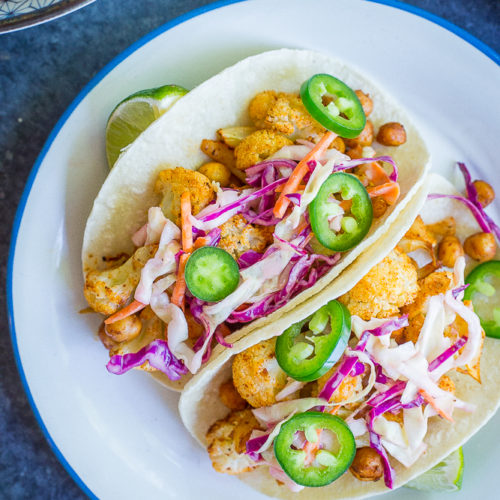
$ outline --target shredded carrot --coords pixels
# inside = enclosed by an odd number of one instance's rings
[[[308,234],[308,235],[300,245],[302,249],[303,248],[304,248],[314,236],[314,233],[312,232]]]
[[[136,300],[135,300],[128,305],[107,318],[104,322],[106,325],[116,322],[134,314],[145,308],[147,304],[144,304]]]
[[[310,465],[314,461],[316,453],[319,449],[320,443],[320,437],[323,430],[317,428],[316,431],[318,438],[316,442],[311,442],[307,441],[304,446],[303,450],[306,455],[304,462],[305,465]]]
[[[397,200],[399,198],[400,192],[399,184],[393,181],[377,186],[367,188],[367,191],[371,198],[381,196],[389,205],[393,205]]]
[[[185,267],[189,254],[185,253],[180,256],[177,277],[172,294],[171,302],[184,310],[185,302],[185,296],[186,284],[184,275]]]
[[[339,405],[333,407],[327,412],[330,413],[332,415],[336,415],[338,412],[341,406]]]
[[[190,194],[187,190],[181,194],[181,219],[182,241],[182,246],[184,251],[188,253],[192,252],[193,244],[192,225],[190,221],[191,209],[191,203]]]
[[[206,246],[209,240],[205,237],[198,237],[195,241],[193,247],[194,251],[195,250],[204,246]]]
[[[309,223],[307,220],[300,224],[294,231],[295,235],[297,235],[298,236],[302,231],[308,227]]]
[[[454,422],[453,421],[452,417],[442,410],[437,404],[434,398],[423,389],[421,389],[418,391],[422,396],[436,411],[440,416],[450,421],[450,422]]]
[[[283,191],[284,187],[287,184],[283,184],[279,186],[275,189],[275,192],[280,193]],[[306,185],[304,184],[300,184],[299,186],[298,184],[296,191],[303,191],[306,187]]]
[[[274,216],[282,219],[291,201],[285,195],[296,192],[302,180],[309,170],[308,162],[313,160],[322,155],[337,136],[336,134],[328,130],[321,139],[301,161],[297,165],[285,184],[276,204],[273,210]]]
[[[383,184],[387,183],[391,181],[388,175],[382,166],[377,162],[373,162],[365,165],[364,172],[367,178],[372,184],[377,185]]]

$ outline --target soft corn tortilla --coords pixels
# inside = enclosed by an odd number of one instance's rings
[[[302,83],[316,73],[329,73],[338,77],[354,89],[361,89],[372,96],[375,108],[370,117],[376,129],[382,124],[391,121],[403,123],[407,133],[407,142],[398,148],[380,147],[378,153],[391,155],[398,164],[401,195],[397,203],[388,209],[384,216],[375,220],[366,238],[352,250],[345,253],[339,263],[312,287],[304,291],[279,310],[266,317],[254,321],[233,334],[233,341],[277,319],[328,285],[355,259],[384,235],[421,186],[429,166],[429,154],[423,140],[410,119],[398,104],[371,81],[346,64],[327,55],[305,50],[282,49],[268,52],[245,59],[203,83],[183,97],[165,114],[144,131],[129,148],[122,153],[97,196],[85,230],[82,256],[84,273],[102,267],[102,257],[133,251],[131,235],[146,222],[148,208],[159,204],[161,198],[153,190],[156,178],[161,170],[181,166],[188,169],[196,169],[208,160],[200,150],[201,141],[206,138],[215,138],[216,131],[222,127],[251,124],[248,114],[249,101],[259,92],[266,90],[298,92]],[[180,389],[188,376],[180,382],[173,383],[159,373],[157,377],[173,388]]]
[[[197,375],[187,385],[180,399],[179,408],[183,422],[195,439],[206,449],[205,435],[212,424],[219,419],[225,417],[229,411],[219,400],[219,385],[231,377],[232,356],[262,341],[277,335],[292,324],[308,316],[328,301],[336,298],[345,293],[393,249],[414,220],[417,206],[427,193],[425,187],[417,195],[397,221],[375,247],[364,253],[331,285],[314,297],[296,308],[290,315],[281,317],[275,325],[257,330],[237,343],[231,351],[225,351],[215,358]],[[486,338],[481,359],[481,384],[464,374],[455,373],[452,377],[456,385],[456,393],[459,398],[476,406],[476,411],[470,414],[457,409],[454,415],[455,423],[436,418],[429,420],[428,432],[425,438],[428,448],[415,465],[408,469],[395,460],[390,460],[396,472],[395,489],[434,466],[456,449],[461,446],[491,418],[500,404],[500,387],[498,383],[500,376],[500,340]],[[237,476],[254,488],[270,496],[285,499],[298,499],[313,498],[319,500],[362,498],[390,491],[385,486],[383,480],[376,482],[361,482],[347,472],[328,487],[310,489],[306,488],[297,494],[280,485],[269,475],[266,467],[259,467],[254,471]],[[457,235],[461,241],[469,235],[478,231],[478,225],[468,210],[457,201],[446,199],[428,201],[420,211],[425,223],[434,223],[449,215],[455,217],[457,224]],[[426,182],[435,193],[458,194],[453,186],[446,179],[432,173]]]

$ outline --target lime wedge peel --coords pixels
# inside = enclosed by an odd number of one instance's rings
[[[131,95],[120,102],[115,108],[108,119],[106,130],[106,154],[109,168],[112,168],[122,151],[129,145],[154,121],[167,111],[177,100],[189,91],[185,88],[175,85],[167,85],[157,88],[142,90]]]
[[[404,486],[422,491],[451,492],[460,490],[462,485],[464,464],[464,460],[462,448],[459,448],[431,469],[409,482]]]

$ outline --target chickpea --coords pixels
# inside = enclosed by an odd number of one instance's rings
[[[482,180],[476,180],[472,183],[476,189],[479,202],[483,208],[489,205],[495,198],[495,194],[494,190],[491,185],[486,182]]]
[[[330,147],[336,149],[342,153],[345,153],[346,146],[344,141],[341,137],[337,136]]]
[[[139,335],[141,331],[142,327],[142,322],[136,315],[132,315],[105,326],[105,333],[116,342],[122,342],[126,341],[131,340]]]
[[[373,123],[369,120],[367,120],[366,124],[360,135],[353,139],[344,139],[347,146],[353,148],[359,145],[361,148],[366,146],[370,146],[374,139],[374,132]]]
[[[354,459],[349,469],[356,478],[362,481],[377,481],[383,476],[384,468],[381,456],[379,455],[377,451],[370,447],[363,447],[357,449]]]
[[[110,337],[106,334],[104,321],[100,326],[98,332],[98,336],[100,339],[105,348],[109,351],[116,348],[116,347],[118,343],[116,342]]]
[[[223,383],[219,387],[219,396],[222,403],[227,407],[232,410],[242,410],[246,408],[247,404],[245,400],[239,394],[233,384],[232,379]]]
[[[226,187],[230,184],[231,171],[226,166],[221,163],[215,162],[210,162],[203,165],[199,168],[199,172],[206,176],[212,181],[218,182],[221,187]]]
[[[445,236],[439,245],[438,250],[438,258],[444,266],[448,267],[453,268],[458,257],[464,256],[464,251],[460,242],[458,238],[454,236]]]
[[[370,115],[373,109],[373,102],[369,95],[360,90],[356,90],[355,93],[360,101],[361,104],[364,112],[366,116]]]
[[[378,132],[377,137],[377,141],[381,144],[387,146],[397,146],[401,145],[405,143],[407,138],[405,129],[403,125],[399,123],[395,122],[390,122],[381,126]]]
[[[372,199],[373,215],[374,218],[378,218],[382,216],[385,212],[387,209],[388,205],[386,201],[381,197],[380,196]]]
[[[490,260],[494,258],[496,252],[497,246],[494,235],[490,233],[479,232],[467,238],[464,243],[464,251],[473,259],[482,262]]]

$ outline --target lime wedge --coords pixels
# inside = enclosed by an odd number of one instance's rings
[[[122,100],[115,108],[108,119],[106,130],[106,154],[109,167],[112,168],[123,149],[134,141],[148,126],[171,107],[177,100],[188,92],[185,88],[175,85],[166,85],[161,87],[139,91]]]
[[[406,487],[423,491],[446,491],[451,492],[460,490],[462,485],[464,463],[462,447],[451,454],[445,459],[434,467],[406,484]]]

